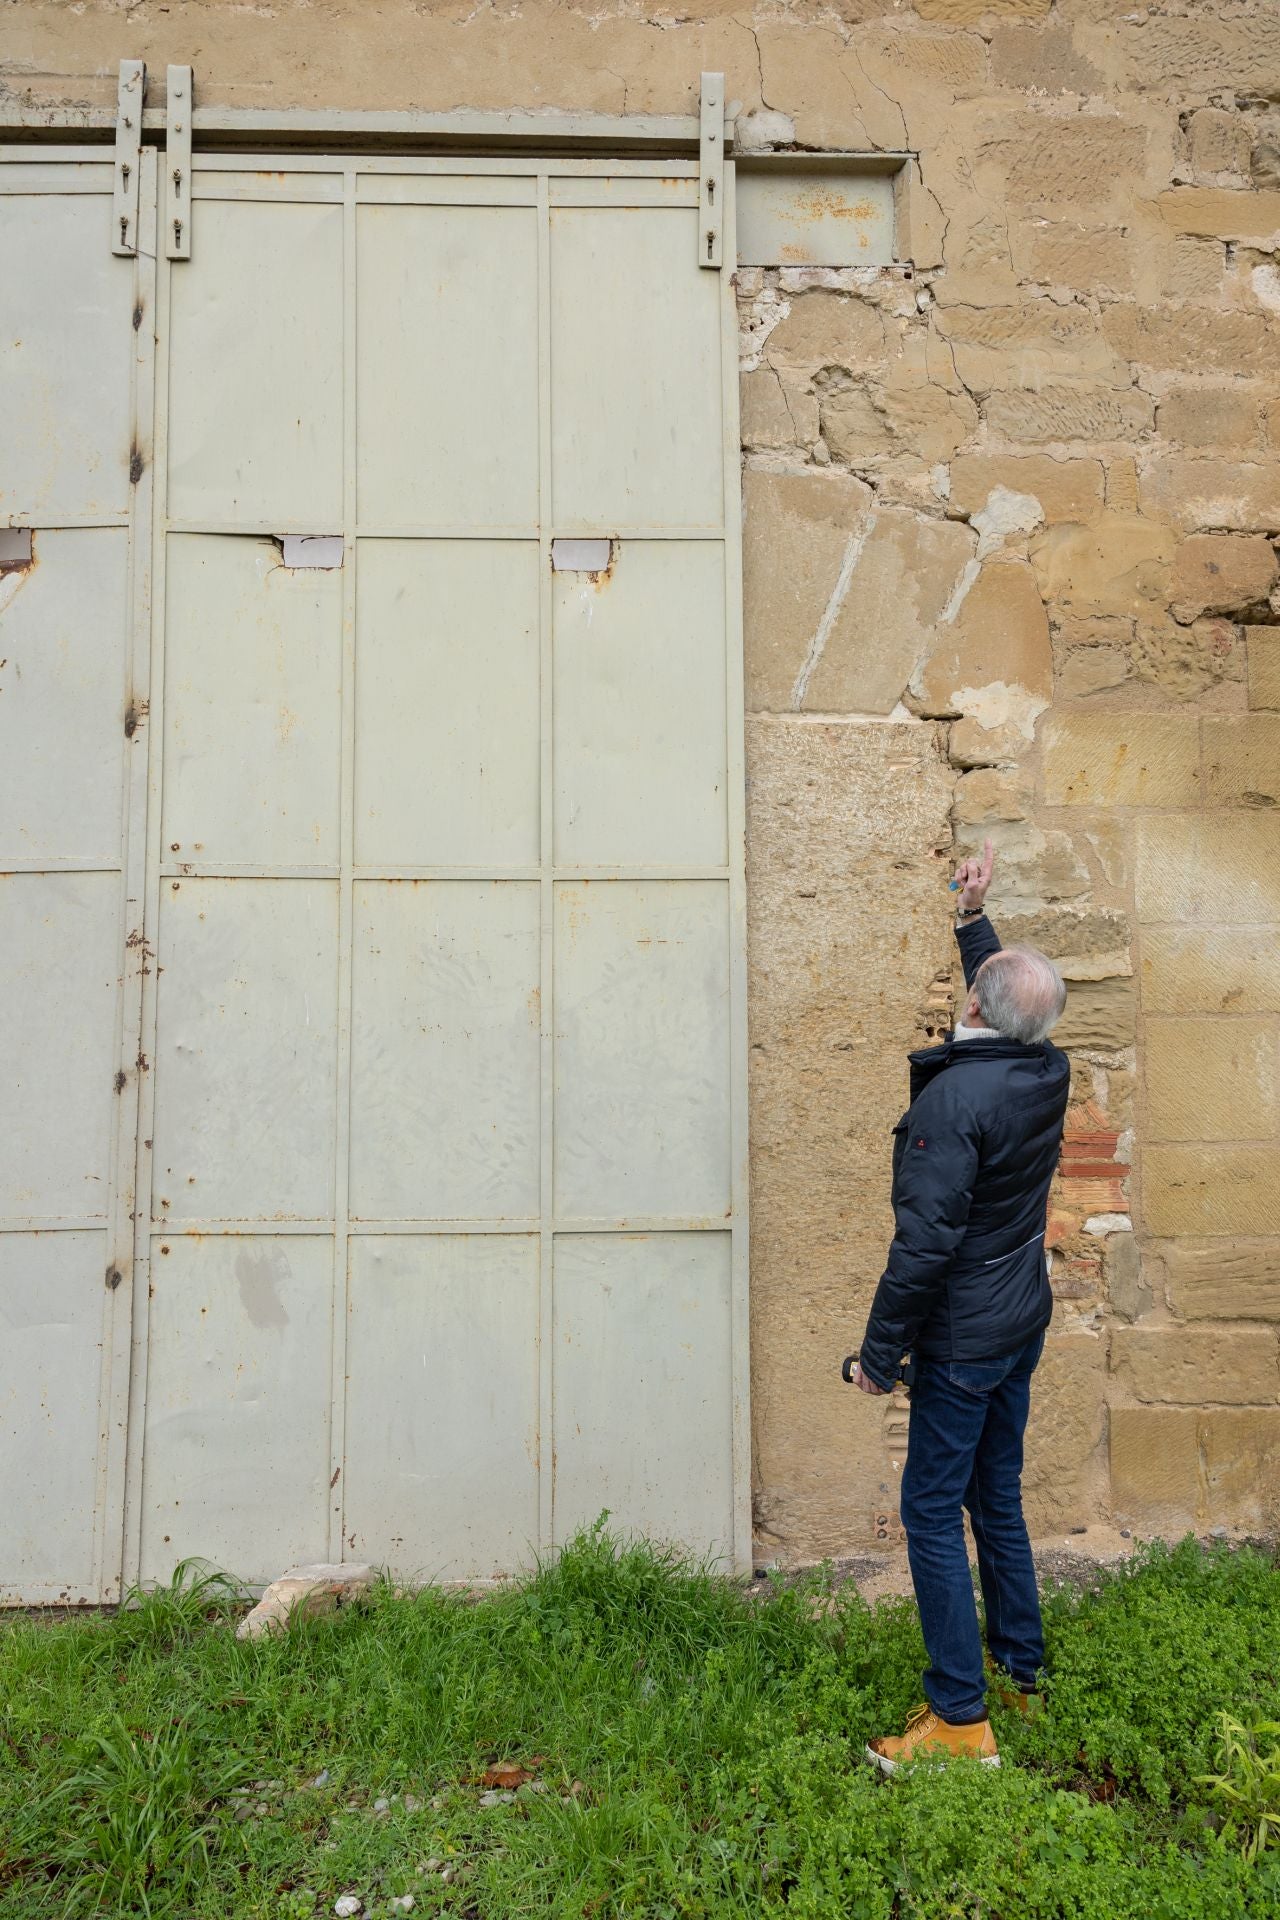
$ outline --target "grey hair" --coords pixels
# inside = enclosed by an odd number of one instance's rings
[[[973,988],[984,1023],[1006,1037],[1029,1045],[1043,1040],[1060,1018],[1066,1005],[1066,986],[1058,969],[1045,954],[1029,946],[1010,946],[989,957],[978,970]]]

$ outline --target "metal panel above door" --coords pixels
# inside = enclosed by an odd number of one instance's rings
[[[151,1302],[136,1371],[128,1537],[137,1574],[163,1578],[181,1555],[206,1551],[242,1577],[271,1576],[281,1557],[357,1555],[410,1575],[482,1577],[517,1569],[607,1507],[614,1522],[746,1565],[748,1529],[744,947],[735,314],[729,277],[699,270],[696,163],[195,156],[191,259],[161,264],[161,389],[149,913],[161,971],[146,984],[144,1049],[157,1065],[141,1130],[147,1192],[137,1240]]]

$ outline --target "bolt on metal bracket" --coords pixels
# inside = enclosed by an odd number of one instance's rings
[[[167,68],[165,177],[166,181],[166,257],[171,260],[189,259],[191,255],[191,190],[193,81],[191,66],[172,65]]]
[[[723,265],[723,234],[724,74],[705,72],[701,74],[700,97],[699,188],[698,259],[701,267],[718,271]]]
[[[118,85],[113,204],[112,253],[121,256],[136,256],[138,249],[138,225],[141,134],[146,87],[146,62],[125,59],[120,63]]]

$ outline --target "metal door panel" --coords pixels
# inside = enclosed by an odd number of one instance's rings
[[[625,527],[717,527],[722,523],[724,495],[719,307],[720,275],[690,267],[690,241],[696,242],[696,217],[689,209],[551,209],[551,453],[554,511],[558,526],[584,526],[607,534]]]
[[[539,856],[539,549],[534,541],[467,540],[362,541],[359,551],[355,719],[355,858],[363,864],[493,867],[535,865]]]
[[[534,208],[363,205],[357,213],[357,509],[362,525],[534,525],[538,512],[537,361],[537,217]]]
[[[119,859],[128,640],[129,533],[121,529],[36,530],[31,566],[0,581],[0,861],[63,863],[72,859],[106,867]]]
[[[40,527],[105,516],[125,519],[129,506],[129,470],[132,439],[130,375],[133,348],[134,262],[111,255],[107,230],[111,210],[108,192],[0,192],[0,258],[3,262],[4,351],[0,356],[0,418],[3,422],[3,461],[0,465],[0,515]]]
[[[285,567],[279,545],[273,540],[172,535],[168,541],[164,747],[163,845],[175,859],[265,864],[336,864],[338,856],[342,601],[342,571]]]
[[[555,852],[560,864],[630,864],[656,866],[723,866],[727,857],[727,766],[723,556],[719,542],[618,541],[607,574],[559,572],[555,575]]]
[[[320,1236],[176,1236],[158,1239],[152,1266],[147,1379],[141,1568],[144,1579],[165,1579],[179,1560],[195,1555],[252,1582],[273,1579],[288,1565],[327,1557],[328,1412],[332,1243]]]
[[[217,201],[201,206],[198,254],[170,279],[168,508],[169,518],[194,522],[247,520],[267,531],[336,532],[342,527],[343,321],[343,211],[340,206]]]
[[[108,1236],[101,1230],[0,1234],[0,1451],[6,1483],[5,1525],[0,1535],[0,1598],[21,1598],[42,1584],[49,1587],[48,1597],[74,1601],[96,1598],[93,1551],[98,1484],[100,1382],[103,1370],[103,1277]]]
[[[361,1441],[349,1451],[346,1496],[347,1547],[354,1557],[389,1560],[397,1575],[435,1579],[493,1575],[531,1564],[538,1544],[538,1340],[539,1238],[498,1234],[362,1237],[352,1240],[347,1425]]]
[[[665,881],[562,885],[555,890],[556,1038],[555,1195],[558,1218],[724,1217],[731,1205],[727,888],[720,881]]]
[[[555,1245],[555,1538],[561,1544],[607,1506],[612,1527],[732,1559],[732,1265],[729,1233],[644,1235],[558,1235]]]
[[[0,1556],[0,1598],[30,1602],[115,1600],[120,1590],[130,1317],[141,984],[147,953],[141,914],[146,749],[151,415],[154,351],[155,153],[138,157],[137,258],[111,254],[113,166],[102,150],[0,147],[0,520],[31,528],[30,560],[0,577],[0,1131],[0,1466],[6,1491],[5,1551]]]
[[[162,892],[154,1121],[154,1215],[159,1221],[327,1218],[332,1212],[336,1077],[337,886],[313,879],[186,879],[165,881]]]
[[[537,883],[357,882],[354,907],[350,1212],[353,1218],[503,1219],[537,1217],[539,1205],[540,905]]]
[[[119,876],[111,873],[56,872],[0,876],[0,1105],[0,1217],[21,1220],[105,1220],[108,1214],[113,1085],[116,1060],[115,1018],[122,961]]]

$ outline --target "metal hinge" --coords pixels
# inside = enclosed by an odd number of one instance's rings
[[[119,66],[113,205],[112,253],[121,256],[136,256],[138,249],[139,179],[142,119],[146,88],[146,62],[124,59]]]
[[[699,266],[715,270],[720,269],[723,261],[723,222],[724,74],[705,72],[701,74],[699,165]]]
[[[165,175],[166,179],[166,257],[171,260],[189,259],[191,254],[191,188],[193,80],[191,66],[169,66],[167,70]]]

